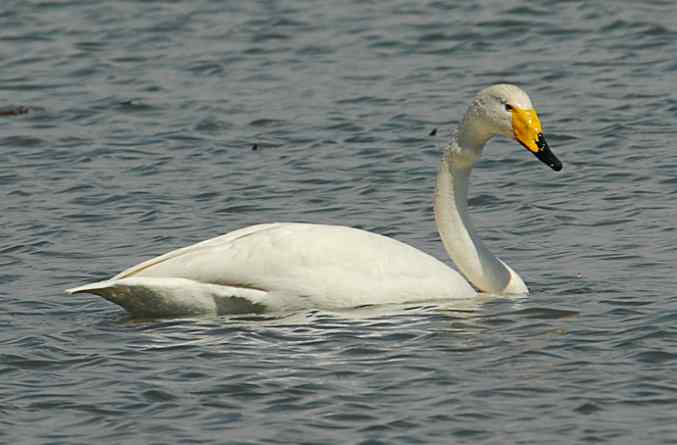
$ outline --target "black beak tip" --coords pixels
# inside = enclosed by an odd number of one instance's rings
[[[539,132],[538,138],[536,144],[539,149],[539,151],[535,153],[538,159],[550,167],[555,171],[559,171],[562,170],[563,166],[560,160],[551,152],[543,134]]]

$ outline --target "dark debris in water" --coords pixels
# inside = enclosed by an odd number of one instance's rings
[[[429,136],[433,136],[437,135],[438,128],[434,128],[430,131]]]
[[[19,105],[21,106],[13,106],[9,108],[0,109],[0,116],[5,117],[16,116],[26,114],[33,109],[31,107],[25,106]]]

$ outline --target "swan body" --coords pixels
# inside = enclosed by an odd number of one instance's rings
[[[264,224],[247,227],[156,257],[134,266],[107,280],[69,289],[68,293],[90,293],[98,295],[125,308],[131,315],[143,317],[297,310],[307,308],[343,308],[374,304],[411,302],[428,300],[470,298],[480,291],[501,294],[525,294],[528,289],[519,275],[501,260],[492,255],[473,230],[467,211],[468,183],[473,164],[480,156],[487,141],[497,134],[513,138],[555,170],[561,170],[561,164],[548,148],[537,116],[526,93],[514,85],[500,84],[485,89],[475,97],[442,157],[437,178],[435,197],[435,218],[444,246],[464,276],[432,256],[397,240],[370,232],[344,226],[289,223]]]
[[[374,296],[383,296],[385,301],[393,303],[435,299],[472,297],[476,292],[457,272],[432,256],[394,239],[362,230],[341,226],[288,223],[275,223],[251,226],[159,256],[126,270],[109,280],[73,289],[72,293],[85,291],[96,293],[126,308],[135,314],[156,315],[158,310],[168,310],[165,315],[210,312],[255,312],[263,310],[280,311],[295,310],[310,307],[338,308],[374,304]],[[231,296],[239,298],[237,308],[225,311]],[[154,302],[148,303],[150,296],[159,295]],[[173,301],[174,293],[182,299]]]

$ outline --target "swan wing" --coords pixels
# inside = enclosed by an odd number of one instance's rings
[[[465,298],[475,296],[475,291],[459,274],[437,259],[413,247],[388,237],[357,229],[341,226],[288,223],[276,223],[251,226],[183,248],[172,251],[129,268],[94,289],[84,286],[70,291],[97,293],[105,297],[102,286],[123,286],[137,298],[150,293],[149,289],[157,288],[156,294],[207,295],[231,295],[267,309],[294,309],[306,307],[334,308],[386,303],[395,303],[447,298]],[[126,304],[107,298],[132,312]],[[129,280],[135,285],[138,292],[131,292]]]

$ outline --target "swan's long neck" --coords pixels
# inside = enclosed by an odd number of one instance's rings
[[[474,232],[467,210],[467,201],[469,180],[474,161],[478,158],[486,141],[483,137],[477,140],[474,147],[461,148],[456,135],[454,141],[444,153],[437,178],[434,206],[437,227],[446,250],[464,276],[480,291],[499,294],[512,293],[527,293],[528,289],[520,277],[508,266],[490,252]]]

